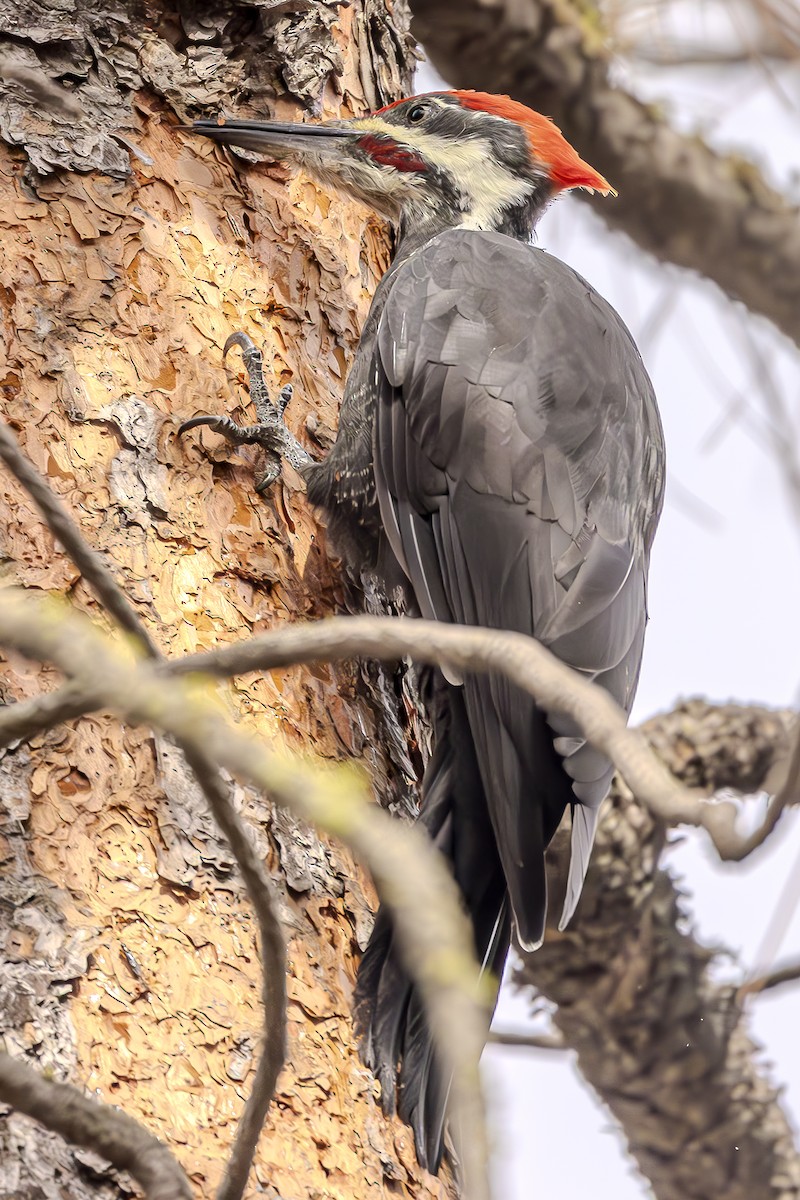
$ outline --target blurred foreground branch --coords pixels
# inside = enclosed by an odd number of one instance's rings
[[[627,727],[627,716],[608,693],[565,665],[534,639],[516,633],[403,618],[364,617],[334,617],[308,625],[293,625],[217,650],[160,663],[160,675],[212,674],[224,677],[302,663],[327,662],[361,656],[392,661],[407,655],[418,661],[448,666],[462,673],[497,671],[531,694],[545,711],[570,714],[591,743],[606,753],[635,795],[658,821],[670,826],[684,824],[705,829],[721,859],[739,862],[768,840],[787,805],[800,800],[800,732],[796,737],[783,784],[771,800],[764,819],[748,836],[737,831],[738,807],[729,800],[712,800],[680,784],[664,767],[639,731]],[[51,696],[43,697],[37,719],[36,700],[26,704],[25,727],[32,731],[53,725],[63,708]],[[12,710],[0,716],[0,744],[7,739],[6,720],[13,731],[21,727]],[[73,689],[64,696],[64,706],[71,715],[80,702]],[[88,709],[97,703],[97,690],[87,678],[86,699]]]
[[[275,801],[347,843],[370,869],[379,892],[392,909],[402,959],[419,989],[444,1070],[453,1076],[450,1104],[452,1126],[469,1200],[485,1200],[489,1195],[485,1128],[477,1066],[488,1029],[488,1006],[476,993],[477,968],[473,957],[471,932],[454,881],[442,864],[437,849],[417,830],[402,825],[368,803],[365,783],[353,770],[342,767],[323,772],[269,752],[262,744],[229,725],[213,702],[195,687],[168,677],[155,663],[130,661],[89,623],[65,607],[10,588],[0,596],[0,643],[35,659],[52,662],[102,704],[129,721],[150,725],[172,735],[185,751],[199,754],[264,790]]]

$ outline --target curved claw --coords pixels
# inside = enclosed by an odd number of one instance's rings
[[[294,390],[292,384],[287,384],[280,391],[277,403],[278,414],[282,417],[292,399]]]
[[[269,490],[274,482],[278,479],[281,473],[281,463],[279,455],[268,455],[268,465],[256,482],[255,489],[260,495]]]
[[[263,355],[247,334],[238,331],[228,336],[223,349],[223,358],[235,345],[241,349],[250,384],[250,399],[256,409],[257,421],[253,425],[241,426],[227,416],[200,415],[182,423],[178,430],[178,438],[194,428],[207,426],[236,446],[259,444],[266,452],[266,468],[256,485],[258,492],[265,492],[280,475],[282,459],[286,459],[296,470],[301,470],[313,460],[288,430],[283,420],[283,415],[293,395],[293,389],[290,384],[283,386],[276,404],[272,402],[263,377]]]
[[[237,331],[227,338],[223,348],[223,360],[234,346],[239,346],[243,352],[247,353],[258,352],[257,348],[251,338],[245,332]]]
[[[192,429],[205,425],[212,426],[220,420],[218,416],[204,415],[193,418],[182,423],[179,427],[176,435],[180,437]]]

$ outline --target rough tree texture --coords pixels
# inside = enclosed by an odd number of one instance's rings
[[[714,154],[700,137],[685,136],[673,130],[666,115],[653,105],[645,105],[611,83],[609,43],[596,5],[578,0],[459,0],[412,0],[413,28],[437,69],[451,85],[507,93],[552,117],[572,143],[619,190],[618,198],[592,202],[601,218],[659,258],[699,272],[753,311],[767,316],[786,334],[800,344],[800,212],[766,183],[758,166],[739,157]]]
[[[348,598],[296,479],[287,474],[265,503],[252,492],[253,454],[235,454],[214,435],[175,440],[177,423],[201,411],[230,411],[246,399],[237,362],[224,370],[220,350],[229,332],[242,328],[266,348],[266,366],[296,386],[293,422],[318,450],[333,434],[345,371],[388,250],[385,232],[366,214],[276,170],[238,171],[213,147],[174,130],[176,119],[235,106],[262,113],[285,90],[319,110],[351,113],[399,95],[408,85],[405,7],[377,0],[277,14],[229,1],[183,22],[154,6],[86,3],[69,16],[67,6],[0,4],[0,28],[15,35],[0,48],[8,86],[0,99],[0,189],[3,409],[29,454],[115,569],[156,642],[168,653],[206,647],[297,617],[319,616],[345,606]],[[4,916],[0,1022],[8,1049],[122,1107],[171,1144],[202,1195],[212,1194],[252,1077],[253,1055],[262,1025],[253,919],[229,856],[176,752],[147,734],[98,715],[7,753],[0,766]],[[372,1079],[356,1056],[349,1013],[356,952],[370,929],[363,877],[344,853],[241,788],[238,796],[281,891],[289,941],[290,1055],[257,1161],[256,1179],[268,1197],[445,1196],[450,1185],[421,1176],[408,1129],[381,1116]],[[362,759],[384,804],[408,805],[413,769],[398,724],[393,676],[351,668],[280,671],[223,690],[233,713],[292,752]],[[93,1155],[74,1151],[24,1118],[4,1116],[0,1125],[0,1195],[22,1197],[119,1195],[131,1185],[111,1178]],[[61,593],[96,617],[98,607],[17,486],[0,473],[3,576],[32,589]],[[57,683],[55,673],[15,660],[3,670],[4,700],[28,697]],[[304,108],[284,97],[276,111],[297,120]]]
[[[549,930],[542,949],[526,959],[517,979],[558,1005],[552,1019],[576,1054],[580,1070],[619,1121],[642,1173],[650,1180],[656,1200],[795,1200],[800,1193],[800,1160],[791,1130],[747,1027],[734,987],[720,985],[709,968],[715,956],[687,931],[680,895],[668,873],[656,869],[665,834],[619,785],[604,814],[575,924],[564,934]],[[680,780],[709,792],[728,787],[751,792],[773,787],[794,735],[796,717],[730,705],[715,707],[694,700],[643,727],[655,749]],[[552,866],[559,873],[558,849]]]

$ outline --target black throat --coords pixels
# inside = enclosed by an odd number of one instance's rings
[[[396,226],[396,248],[393,261],[404,260],[421,246],[448,229],[460,228],[464,223],[466,215],[453,206],[446,205],[431,212],[428,218],[422,221],[402,215]],[[523,242],[532,241],[536,224],[553,196],[552,188],[546,181],[542,181],[541,187],[537,187],[522,205],[510,206],[501,212],[491,231],[511,237]]]

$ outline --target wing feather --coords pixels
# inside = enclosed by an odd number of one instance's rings
[[[571,269],[535,248],[497,234],[452,229],[430,242],[398,269],[378,328],[377,363],[380,392],[374,425],[375,478],[387,533],[426,617],[520,631],[537,637],[564,661],[596,680],[629,709],[637,681],[646,616],[645,585],[649,547],[660,507],[663,478],[661,433],[652,389],[630,335],[614,311]],[[542,937],[546,901],[543,852],[567,805],[573,808],[572,861],[562,922],[569,918],[577,902],[612,767],[560,713],[541,713],[530,698],[499,677],[467,677],[463,686],[467,712],[519,937],[529,945]]]

